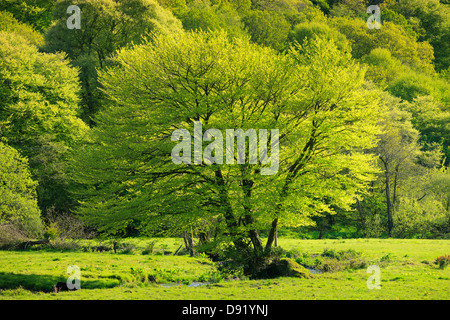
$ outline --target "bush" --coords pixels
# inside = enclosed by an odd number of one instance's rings
[[[318,265],[319,265],[322,260],[320,259],[322,258],[314,257],[313,257],[306,253],[302,253],[304,254],[301,254],[296,258],[295,259],[296,262],[301,265],[310,268],[314,268]]]
[[[348,260],[358,258],[363,254],[353,249],[352,249],[337,251],[334,249],[325,249],[322,254],[322,256],[332,258],[334,258],[341,261],[344,260]]]
[[[87,232],[83,222],[75,216],[68,213],[60,213],[56,212],[54,207],[48,208],[46,214],[47,220],[50,224],[54,224],[57,228],[59,232],[59,236],[63,239],[71,239],[92,238],[94,234]]]
[[[332,259],[327,259],[321,262],[320,267],[324,272],[334,272],[339,271],[345,267],[336,259],[334,258],[330,258]]]
[[[37,237],[41,235],[43,227],[40,215],[40,210],[37,204],[37,197],[36,192],[37,182],[33,180],[27,159],[21,156],[17,150],[7,145],[0,141],[0,225],[7,225],[14,226],[15,232],[19,230],[24,231],[26,236],[31,237]],[[5,35],[0,31],[0,61],[9,61],[8,55],[3,55],[4,46],[3,42]],[[0,64],[0,83],[10,83],[1,76],[4,74],[14,74],[15,72],[2,69],[3,64]],[[3,103],[5,99],[4,92],[0,88],[0,99]],[[0,110],[0,119],[3,119],[3,112],[4,106]],[[2,127],[2,135],[4,129]]]
[[[286,251],[285,255],[288,259],[289,258],[296,260],[299,258],[301,258],[303,255],[299,250],[294,248],[295,249],[293,249]]]
[[[60,232],[56,223],[50,223],[50,225],[46,227],[44,234],[44,238],[48,240],[55,240],[59,237],[60,233]]]
[[[133,254],[136,248],[136,246],[132,244],[125,244],[123,248],[120,252],[120,253],[125,254]]]
[[[54,239],[56,240],[50,242],[47,244],[42,245],[42,248],[45,249],[61,251],[75,251],[80,249],[80,245],[75,241],[71,240],[65,240],[58,238]]]
[[[153,252],[156,242],[156,240],[154,240],[150,242],[142,252],[143,255],[153,254]]]
[[[258,254],[250,248],[244,249],[239,249],[231,245],[224,248],[219,254],[219,271],[226,275],[242,278],[247,276],[251,278],[259,278],[263,277],[264,270],[271,264],[278,263],[285,252],[282,248],[276,247],[272,249],[270,256],[267,256],[263,254]]]
[[[450,255],[442,255],[444,256],[437,257],[435,261],[436,264],[438,264],[440,269],[444,269],[446,267],[450,264]]]
[[[29,240],[27,236],[25,231],[19,225],[15,224],[6,224],[4,225],[0,225],[0,249],[11,249],[17,246],[23,242]]]
[[[325,272],[333,272],[350,269],[359,269],[367,267],[368,263],[362,256],[362,253],[353,249],[343,250],[338,251],[334,249],[325,249],[320,256],[311,256],[305,253],[302,254],[294,260],[299,264],[309,268],[321,270]]]

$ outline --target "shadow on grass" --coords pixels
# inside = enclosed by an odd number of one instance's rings
[[[56,276],[33,274],[29,275],[25,274],[19,274],[4,272],[0,272],[0,289],[12,289],[23,288],[32,291],[53,292],[53,286],[59,282],[67,282],[66,278]],[[86,280],[81,279],[81,289],[103,289],[115,287],[120,285],[120,281],[116,279]]]

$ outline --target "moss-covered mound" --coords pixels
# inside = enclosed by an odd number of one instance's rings
[[[257,274],[256,278],[265,278],[286,277],[310,278],[310,271],[297,263],[293,260],[288,258],[284,258],[273,262],[266,267]]]

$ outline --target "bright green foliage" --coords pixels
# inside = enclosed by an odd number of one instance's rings
[[[232,5],[236,9],[239,14],[244,14],[248,13],[251,8],[252,4],[252,0],[227,0],[225,1]]]
[[[398,59],[394,58],[388,49],[377,48],[372,50],[369,54],[364,56],[361,60],[369,65],[369,67],[366,75],[366,79],[370,80],[376,83],[380,88],[384,88],[393,83],[401,74],[405,74],[408,68],[401,63]]]
[[[185,30],[202,31],[214,30],[212,31],[224,30],[229,34],[230,38],[237,37],[242,37],[246,34],[242,27],[244,27],[237,10],[235,6],[226,2],[220,5],[211,5],[210,1],[206,0],[196,0],[189,4],[188,9],[181,14],[178,15],[182,22]]]
[[[0,32],[0,61],[8,61],[0,65],[0,106],[1,136],[5,138],[8,143],[29,159],[31,168],[34,178],[38,180],[41,189],[38,193],[41,208],[48,207],[59,197],[61,206],[66,203],[67,199],[64,191],[66,182],[63,176],[64,156],[68,147],[80,139],[86,129],[85,124],[77,117],[79,85],[77,79],[78,74],[76,69],[70,67],[63,54],[47,54],[38,52],[37,47],[31,45],[24,39],[12,33]]]
[[[187,7],[186,6],[186,0],[157,0],[158,3],[163,7],[169,9],[176,15],[181,13],[185,11]]]
[[[333,1],[334,3],[329,13],[332,16],[344,17],[359,18],[364,18],[369,15],[366,14],[366,10],[368,6],[368,1],[364,0],[341,0],[337,1]]]
[[[97,0],[93,1],[83,0],[64,0],[57,3],[54,10],[54,22],[45,35],[46,44],[44,50],[50,52],[63,51],[67,53],[73,65],[79,67],[81,71],[80,78],[82,86],[82,117],[88,124],[93,125],[92,117],[101,105],[101,95],[98,89],[97,74],[97,68],[103,68],[107,62],[109,56],[122,46],[139,43],[153,32],[176,32],[181,30],[181,23],[172,14],[169,10],[163,8],[154,0]],[[81,29],[68,29],[66,23],[69,16],[66,12],[68,5],[78,5],[81,11]]]
[[[382,5],[381,10],[383,10],[384,6],[395,11],[419,26],[421,30],[419,40],[426,40],[433,46],[436,59],[436,70],[446,70],[450,65],[450,8],[448,3],[446,4],[440,3],[443,1],[435,0],[423,0],[419,1],[413,0],[400,0],[398,1],[391,1]]]
[[[24,158],[20,156],[18,152],[13,148],[0,142],[0,224],[16,224],[22,227],[29,236],[37,236],[42,232],[43,226],[40,217],[40,211],[37,205],[36,196],[36,190],[37,183],[32,180],[28,165],[28,161]]]
[[[450,104],[450,83],[442,79],[422,73],[412,71],[410,72],[402,73],[387,87],[387,91],[396,96],[408,101],[412,101],[417,97],[431,95],[437,100],[443,103],[444,107]]]
[[[2,134],[8,138],[10,143],[25,146],[39,136],[47,134],[53,134],[56,140],[70,143],[77,139],[84,127],[82,122],[76,118],[78,110],[78,95],[79,87],[77,81],[78,74],[76,69],[70,67],[63,54],[47,54],[38,52],[37,47],[31,45],[24,39],[14,34],[0,32],[0,59],[9,63],[3,63],[0,67],[1,72],[0,93],[0,117],[3,123]]]
[[[301,23],[295,26],[291,33],[289,37],[291,41],[296,41],[302,44],[305,38],[312,40],[316,36],[332,41],[333,41],[340,50],[351,50],[349,43],[345,36],[337,31],[331,28],[326,24],[320,22],[313,21]]]
[[[313,8],[310,1],[306,0],[281,0],[277,1],[265,0],[253,0],[253,9],[256,10],[267,11],[273,14],[278,14],[283,15],[285,19],[289,22],[292,27],[299,23],[301,18],[301,13],[305,10]]]
[[[21,22],[31,26],[40,32],[44,32],[51,24],[52,11],[55,5],[58,0],[0,0],[0,11],[7,11],[13,14],[15,18]]]
[[[156,234],[184,234],[187,239],[197,235],[203,245],[225,233],[247,260],[248,247],[261,251],[260,233],[269,237],[266,246],[269,250],[278,226],[289,227],[295,232],[305,226],[322,236],[339,231],[370,236],[426,237],[449,232],[447,180],[446,165],[450,162],[449,1],[429,0],[387,0],[380,2],[382,29],[369,29],[366,24],[368,0],[0,0],[0,134],[2,140],[28,159],[31,175],[39,184],[34,187],[44,216],[50,207],[58,212],[74,210],[74,194],[80,202],[79,210],[90,224],[105,233],[135,235],[141,232]],[[203,129],[280,129],[280,169],[275,176],[261,176],[261,164],[229,165],[174,165],[169,154],[176,143],[169,138],[175,129],[183,128],[192,133],[194,120],[203,121]],[[81,7],[81,29],[69,29],[66,24],[70,14],[65,11],[70,4]],[[78,117],[96,129],[89,133],[87,142],[80,139],[88,129]],[[71,151],[76,144],[76,150],[70,162]],[[386,130],[377,132],[377,123]],[[381,173],[376,174],[376,158]]]
[[[147,36],[152,32],[164,31],[171,32],[178,30],[180,26],[179,22],[171,13],[160,6],[153,0],[120,0],[116,1],[104,0],[89,1],[85,0],[70,1],[66,0],[58,2],[54,10],[54,23],[46,34],[46,49],[52,51],[65,51],[73,61],[83,55],[96,54],[100,68],[109,55],[119,48],[128,44],[141,42],[143,37]],[[65,11],[69,5],[77,5],[81,10],[81,29],[68,29],[66,23],[69,16]]]
[[[365,20],[354,20],[342,17],[337,17],[330,20],[331,25],[345,35],[352,44],[352,55],[356,58],[360,58],[368,54],[375,48],[383,48],[387,49],[391,52],[392,56],[414,69],[422,70],[431,74],[435,70],[432,63],[433,55],[433,48],[426,42],[417,42],[415,38],[407,34],[401,27],[390,22],[384,22],[379,30],[375,29],[368,29]]]
[[[384,7],[382,3],[381,5],[382,17],[382,21],[389,21],[395,24],[400,26],[411,36],[415,38],[420,38],[422,39],[426,32],[420,25],[420,20],[415,17],[411,17],[407,19],[401,14],[391,9]]]
[[[29,41],[30,43],[38,46],[43,44],[44,40],[43,36],[38,32],[28,25],[20,22],[14,18],[12,14],[6,11],[0,11],[0,31],[13,32],[21,36]]]
[[[246,15],[243,19],[244,24],[247,31],[250,35],[252,41],[258,44],[276,49],[277,50],[281,50],[285,49],[288,36],[291,26],[284,17],[284,16],[275,12],[255,10]]]
[[[394,234],[398,237],[410,237],[418,235],[423,238],[428,237],[433,234],[449,232],[450,224],[450,212],[449,208],[450,192],[450,182],[448,169],[432,169],[426,170],[426,174],[415,175],[411,176],[403,191],[403,195],[400,199],[394,217]]]
[[[229,41],[224,33],[188,33],[171,37],[159,36],[147,44],[119,52],[116,62],[119,66],[102,73],[101,82],[111,103],[98,117],[99,124],[93,132],[92,143],[81,148],[75,158],[76,178],[87,187],[82,192],[80,211],[89,223],[108,233],[121,234],[131,227],[151,231],[174,225],[179,230],[197,228],[216,218],[214,227],[229,234],[236,245],[242,245],[242,239],[250,239],[255,253],[263,249],[258,231],[270,229],[272,225],[297,226],[311,223],[310,217],[321,212],[332,212],[335,207],[348,208],[354,201],[355,192],[370,181],[374,172],[372,156],[363,153],[364,148],[373,147],[377,109],[373,93],[363,89],[364,69],[352,60],[350,54],[341,53],[332,43],[319,39],[302,47],[292,49],[288,55],[278,55],[272,49],[259,47],[244,40]],[[170,138],[175,128],[184,128],[193,134],[193,120],[203,121],[203,129],[280,129],[280,170],[274,176],[262,176],[260,164],[177,165],[172,162],[170,154],[175,144]]]
[[[383,181],[386,205],[388,228],[388,234],[402,237],[422,232],[422,236],[437,226],[446,225],[446,211],[437,197],[429,196],[424,200],[425,195],[434,193],[429,184],[430,173],[441,165],[442,161],[441,145],[437,144],[429,144],[425,151],[419,143],[420,133],[413,125],[411,114],[404,110],[413,109],[408,102],[401,102],[393,97],[385,96],[383,102],[389,109],[383,117],[384,132],[381,136],[376,152],[379,156],[380,164],[383,173],[380,177],[380,181]]]
[[[431,96],[422,96],[414,99],[413,103],[410,104],[406,104],[406,110],[412,114],[412,122],[417,130],[419,130],[421,134],[421,141],[425,143],[425,148],[431,147],[435,144],[442,144],[443,148],[442,148],[446,158],[446,162],[450,161],[450,109],[443,104],[437,101]]]

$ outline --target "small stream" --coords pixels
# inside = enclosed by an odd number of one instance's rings
[[[189,285],[178,283],[171,283],[159,284],[160,286],[165,287],[185,286],[188,287],[199,287],[201,286],[210,284],[210,282],[198,282],[194,281],[189,284]]]
[[[189,284],[188,285],[180,283],[167,283],[157,284],[159,285],[166,288],[171,287],[181,286],[192,287],[200,287],[206,285],[211,284],[211,282],[206,282],[194,281]],[[304,266],[307,269],[312,273],[310,274],[322,274],[323,272],[322,270],[314,269],[310,267]]]
[[[304,267],[309,270],[311,274],[322,274],[323,272],[323,271],[315,269],[308,267]]]

